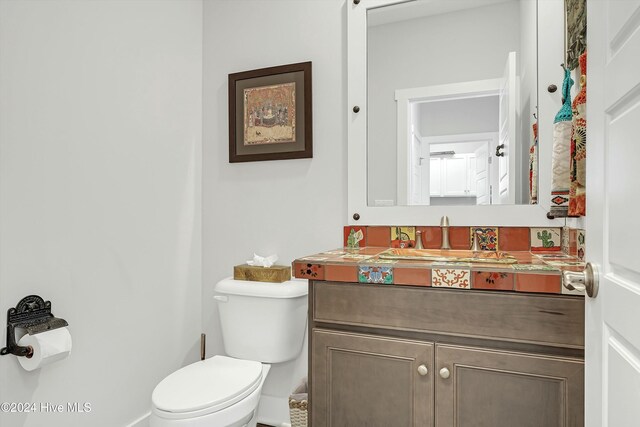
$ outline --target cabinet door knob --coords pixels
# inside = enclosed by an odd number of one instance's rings
[[[440,376],[444,379],[446,379],[450,377],[450,372],[448,368],[444,367],[442,368],[441,368],[439,372]]]
[[[424,376],[428,374],[428,369],[425,364],[421,364],[417,369],[419,374],[422,376]]]

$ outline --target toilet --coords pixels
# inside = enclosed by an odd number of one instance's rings
[[[216,284],[214,298],[218,304],[222,335],[226,355],[217,355],[188,365],[170,374],[157,385],[152,395],[151,427],[255,427],[257,410],[263,385],[272,364],[283,363],[294,359],[300,354],[306,329],[308,288],[306,281],[294,279],[283,283],[274,283],[242,281],[227,278]]]

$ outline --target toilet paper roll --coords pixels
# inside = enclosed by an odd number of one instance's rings
[[[70,354],[72,347],[72,340],[69,331],[66,327],[64,327],[32,335],[24,335],[18,342],[18,346],[30,346],[34,349],[32,358],[22,357],[18,357],[18,361],[25,370],[31,371],[65,358]]]

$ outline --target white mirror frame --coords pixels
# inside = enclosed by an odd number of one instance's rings
[[[545,148],[539,150],[539,205],[445,206],[401,206],[375,207],[367,205],[367,10],[399,3],[403,3],[408,0],[360,0],[357,5],[351,0],[347,6],[348,16],[348,134],[348,225],[438,225],[441,217],[447,214],[452,225],[467,226],[479,225],[496,226],[565,226],[565,218],[549,220],[546,215],[550,207],[552,128],[554,114],[559,110],[561,103],[558,92],[551,94],[540,90],[552,82],[561,87],[557,80],[562,77],[559,66],[563,57],[563,47],[550,31],[538,31],[538,118],[539,142],[545,137]],[[545,28],[563,28],[564,13],[548,13],[538,5],[538,22],[545,22]],[[353,110],[358,105],[359,113]]]

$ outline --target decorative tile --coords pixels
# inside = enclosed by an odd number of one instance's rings
[[[457,249],[468,250],[470,247],[470,236],[469,227],[449,227],[449,239],[450,245],[452,249]]]
[[[477,263],[475,264],[470,264],[474,271],[489,272],[494,272],[498,271],[507,273],[512,272],[513,268],[513,264],[491,263]]]
[[[568,255],[564,253],[554,253],[550,254],[535,254],[534,256],[539,259],[541,259],[545,261],[552,260],[569,260],[576,259],[575,257]]]
[[[432,263],[432,267],[435,268],[448,269],[455,268],[470,269],[472,264],[467,262],[443,261],[439,261]]]
[[[473,279],[472,288],[477,289],[504,290],[513,290],[514,286],[514,273],[483,271],[474,271],[472,273]]]
[[[441,246],[442,235],[442,231],[440,227],[428,226],[430,227],[418,227],[422,232],[423,247],[426,249],[439,249]]]
[[[356,226],[345,226],[343,231],[344,237],[343,243],[345,248],[353,248],[364,247],[366,243],[365,236],[366,238],[366,227]]]
[[[374,255],[353,254],[346,254],[339,257],[339,258],[344,260],[347,261],[360,261],[369,259],[373,257]]]
[[[584,261],[586,258],[586,234],[585,230],[579,229],[577,231],[577,256],[579,260]]]
[[[548,265],[544,264],[514,264],[513,269],[517,271],[559,271],[559,269],[553,266]]]
[[[478,243],[481,250],[496,251],[498,250],[498,228],[492,228],[470,227],[470,249],[473,244],[473,237],[476,233],[478,237]]]
[[[376,247],[366,247],[357,250],[359,254],[377,255],[387,250],[388,250],[388,248]]]
[[[384,226],[368,226],[367,229],[367,246],[372,247],[382,247],[386,248],[390,247],[391,241],[391,232],[390,227]]]
[[[353,282],[358,282],[358,268],[354,265],[327,264],[325,267],[325,280],[330,281]]]
[[[554,261],[545,261],[546,264],[557,267],[584,267],[585,263],[581,261],[574,261],[560,260],[556,260]]]
[[[518,264],[529,264],[540,261],[541,262],[539,258],[536,257],[536,256],[529,252],[510,252],[511,255],[515,257],[518,262]]]
[[[571,228],[569,228],[569,235],[568,250],[566,253],[573,256],[577,256],[577,229]],[[564,249],[563,247],[563,251],[564,253]]]
[[[515,290],[519,292],[551,293],[557,294],[561,293],[561,276],[558,274],[553,275],[549,274],[527,274],[521,273],[515,275]]]
[[[531,252],[552,252],[561,250],[561,228],[531,228],[530,234],[531,238]]]
[[[454,269],[444,269],[434,268],[432,271],[432,287],[458,288],[465,289],[470,289],[470,270]]]
[[[398,262],[398,260],[388,259],[383,259],[376,257],[371,257],[367,259],[359,262],[360,263],[368,265],[377,264],[387,265],[390,264],[394,264]]]
[[[391,238],[391,247],[396,248],[410,248],[415,247],[415,227],[400,227],[396,226],[390,228]]]
[[[399,285],[427,286],[431,286],[431,270],[427,268],[403,268],[396,267],[394,270],[394,284]]]
[[[388,284],[393,284],[393,267],[389,266],[376,266],[358,265],[358,282],[363,283]]]
[[[566,254],[570,254],[570,227],[566,226],[562,228],[561,233],[561,251]]]
[[[500,245],[500,250],[505,251],[530,251],[530,231],[528,227],[499,227]]]
[[[294,276],[297,278],[309,279],[314,280],[324,280],[324,269],[323,265],[318,264],[306,263],[300,263],[298,262],[294,264]]]
[[[333,258],[321,256],[309,256],[305,257],[299,258],[299,260],[304,261],[315,261],[317,262],[322,261],[326,261]]]

